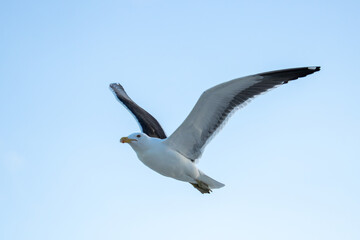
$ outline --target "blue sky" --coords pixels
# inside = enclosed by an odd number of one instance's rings
[[[0,239],[9,239],[220,239],[360,239],[360,209],[360,153],[359,75],[360,37],[358,29],[360,22],[358,1],[173,1],[15,1],[1,2],[0,7]],[[120,138],[138,130],[137,122],[115,99],[107,86],[113,82],[120,82],[132,98],[156,117],[169,136],[185,118],[203,91],[219,83],[242,76],[277,69],[319,65],[323,70],[306,78],[287,84],[259,97],[236,113],[208,146],[199,164],[201,170],[227,186],[208,195],[202,195],[188,184],[163,177],[142,165],[130,147],[119,143]]]

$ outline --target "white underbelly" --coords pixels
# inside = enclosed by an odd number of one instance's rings
[[[199,177],[199,172],[195,165],[191,161],[175,151],[163,150],[160,155],[158,150],[156,151],[148,151],[140,155],[138,153],[138,158],[148,167],[162,175],[183,181],[192,182]]]

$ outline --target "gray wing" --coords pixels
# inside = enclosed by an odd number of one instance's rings
[[[205,146],[223,125],[231,113],[245,104],[256,96],[277,86],[308,75],[320,70],[320,67],[305,67],[301,68],[296,68],[267,72],[240,78],[223,83],[209,89],[203,93],[186,119],[165,142],[171,147],[180,153],[193,161],[201,156]]]
[[[154,117],[138,105],[127,95],[124,89],[120,84],[116,83],[109,84],[111,89],[117,98],[134,116],[138,122],[140,126],[142,131],[146,134],[151,137],[163,139],[166,138],[166,135],[160,124],[158,122]]]

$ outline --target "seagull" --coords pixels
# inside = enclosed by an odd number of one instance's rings
[[[160,174],[178,180],[191,183],[190,184],[202,193],[210,193],[213,189],[217,189],[226,185],[213,179],[198,169],[196,165],[206,146],[221,128],[233,112],[242,107],[255,97],[265,92],[278,86],[308,75],[320,70],[319,66],[307,67],[295,68],[266,72],[235,79],[215,86],[205,91],[200,97],[191,112],[180,126],[168,137],[159,123],[154,117],[134,102],[127,94],[122,86],[118,83],[114,83],[110,84],[110,88],[118,100],[131,112],[138,122],[142,132],[133,133],[126,137],[120,139],[120,143],[128,143],[136,153],[140,161],[148,167]]]

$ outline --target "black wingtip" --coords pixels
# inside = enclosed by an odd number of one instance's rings
[[[312,66],[308,67],[292,68],[287,69],[279,70],[257,74],[264,77],[269,77],[274,80],[276,79],[276,80],[281,82],[284,84],[288,83],[290,81],[298,79],[314,73],[315,72],[320,71],[321,66]]]
[[[122,101],[121,98],[125,98],[129,100],[131,100],[129,96],[127,94],[125,90],[121,84],[117,83],[111,83],[109,86],[110,89],[113,93],[118,99],[118,100]]]
[[[313,67],[309,67],[307,68],[313,72],[316,72],[321,70],[321,67],[319,66],[314,66]]]
[[[115,90],[120,88],[121,90],[125,90],[124,89],[121,84],[117,83],[112,83],[108,86],[112,89]]]
[[[298,79],[299,78],[304,77],[308,75],[312,74],[318,71],[320,71],[321,67],[319,66],[310,66],[312,67],[307,67],[295,69],[289,69],[291,73],[292,70],[297,71],[295,70],[300,70],[299,74],[291,78],[284,81],[283,84],[287,84],[289,81]]]

